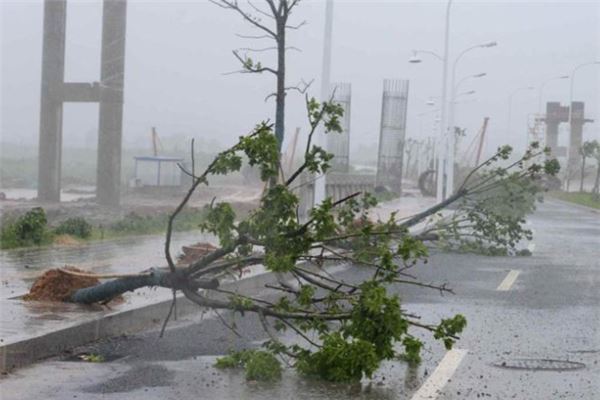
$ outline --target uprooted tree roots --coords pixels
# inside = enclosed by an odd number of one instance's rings
[[[36,279],[29,292],[22,298],[25,300],[48,301],[57,301],[66,302],[70,301],[71,297],[77,290],[98,285],[100,282],[98,278],[73,274],[78,273],[85,274],[85,271],[72,267],[66,267],[62,269],[51,269],[44,272],[41,276]]]

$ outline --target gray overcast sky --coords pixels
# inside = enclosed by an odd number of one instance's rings
[[[274,81],[270,76],[224,75],[238,67],[230,49],[258,44],[235,36],[235,32],[250,34],[255,32],[235,14],[204,1],[129,1],[128,7],[124,129],[124,143],[128,145],[149,141],[149,128],[156,125],[161,136],[182,135],[216,140],[222,145],[229,144],[260,120],[272,117],[274,106],[272,101],[265,103],[263,98],[272,90]],[[498,42],[498,47],[470,52],[459,64],[458,77],[486,71],[487,77],[466,83],[462,88],[477,91],[470,101],[458,106],[457,122],[473,134],[478,130],[484,116],[490,116],[488,151],[505,142],[523,147],[527,115],[537,110],[537,90],[518,94],[513,103],[513,134],[506,133],[509,92],[520,86],[538,86],[547,78],[570,73],[575,65],[600,59],[600,1],[456,1],[452,11],[451,34],[451,56],[471,45],[493,40]],[[376,144],[378,138],[382,82],[384,78],[410,79],[408,136],[418,137],[421,130],[418,114],[431,108],[424,104],[428,98],[439,96],[441,81],[441,64],[433,58],[425,58],[422,64],[408,64],[412,48],[442,52],[445,1],[335,1],[332,80],[351,82],[353,86],[351,139],[354,151]],[[37,143],[39,116],[43,3],[39,1],[2,1],[1,135],[4,142]],[[101,1],[70,1],[68,8],[66,81],[93,81],[99,78]],[[316,78],[310,93],[318,95],[322,47],[324,1],[303,1],[294,17],[296,21],[308,20],[308,25],[290,34],[290,44],[301,48],[303,52],[289,52],[288,83]],[[97,105],[70,104],[65,107],[64,144],[95,146],[97,123]],[[592,66],[580,70],[575,81],[575,100],[585,100],[587,115],[600,120],[600,67]],[[305,126],[302,96],[291,93],[288,102],[287,131],[291,133],[296,126]],[[551,82],[546,88],[544,100],[568,102],[569,81]],[[599,122],[585,126],[584,137],[600,136]],[[423,116],[422,135],[430,135],[432,121]],[[264,54],[265,64],[273,57]]]

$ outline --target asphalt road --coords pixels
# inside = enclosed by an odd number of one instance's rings
[[[448,353],[425,333],[421,335],[427,342],[422,364],[417,369],[409,369],[400,361],[385,363],[373,379],[358,385],[333,385],[298,377],[293,370],[285,372],[282,382],[273,385],[248,383],[239,371],[218,371],[212,367],[215,357],[233,348],[256,346],[265,338],[259,323],[252,317],[236,318],[237,326],[243,337],[237,337],[214,318],[193,318],[172,324],[163,339],[158,340],[156,330],[103,342],[75,350],[103,354],[110,362],[88,363],[54,359],[18,371],[0,380],[1,399],[216,399],[399,399],[436,398],[441,400],[462,399],[600,399],[600,213],[553,202],[541,205],[528,223],[534,232],[532,257],[488,257],[466,254],[433,253],[428,264],[417,266],[414,272],[425,282],[448,283],[457,294],[441,296],[438,292],[412,286],[395,286],[407,311],[421,314],[424,322],[436,322],[443,317],[461,313],[467,317],[468,325],[454,352]],[[361,279],[354,269],[340,273],[347,280]],[[294,336],[283,340],[295,341]]]

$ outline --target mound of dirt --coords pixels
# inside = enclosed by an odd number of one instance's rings
[[[207,254],[217,249],[216,247],[209,243],[204,242],[200,242],[189,246],[183,246],[182,248],[183,254],[178,257],[178,263],[181,265],[186,265],[194,262],[205,256]]]
[[[79,289],[96,285],[101,282],[96,278],[77,276],[69,274],[58,269],[49,269],[35,281],[28,294],[23,297],[24,300],[49,301],[68,301],[73,293]],[[87,272],[73,267],[66,267],[64,269],[85,274]]]
[[[54,237],[54,244],[58,245],[67,246],[72,246],[77,245],[80,243],[77,239],[70,235],[66,234],[62,234]]]

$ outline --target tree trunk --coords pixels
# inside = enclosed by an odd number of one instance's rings
[[[286,94],[285,87],[285,51],[286,53],[285,44],[285,36],[286,32],[285,21],[277,21],[277,55],[278,59],[277,76],[276,107],[275,130],[275,135],[278,141],[279,151],[281,153],[282,146],[284,138],[285,98]]]
[[[147,275],[122,278],[106,282],[90,287],[77,290],[71,297],[71,301],[76,303],[89,304],[108,301],[124,293],[143,287],[160,286],[163,276],[162,274]]]
[[[144,287],[161,287],[179,290],[184,289],[194,290],[203,289],[216,289],[219,285],[218,279],[198,280],[187,280],[180,274],[174,274],[166,270],[157,270],[152,273],[143,275],[125,277],[101,283],[97,285],[77,290],[71,296],[70,301],[75,303],[88,304],[107,302],[116,297],[124,293]]]
[[[582,158],[582,162],[581,175],[580,187],[579,191],[582,192],[584,191],[584,187],[583,189],[584,184],[585,170],[586,159],[585,154]]]

